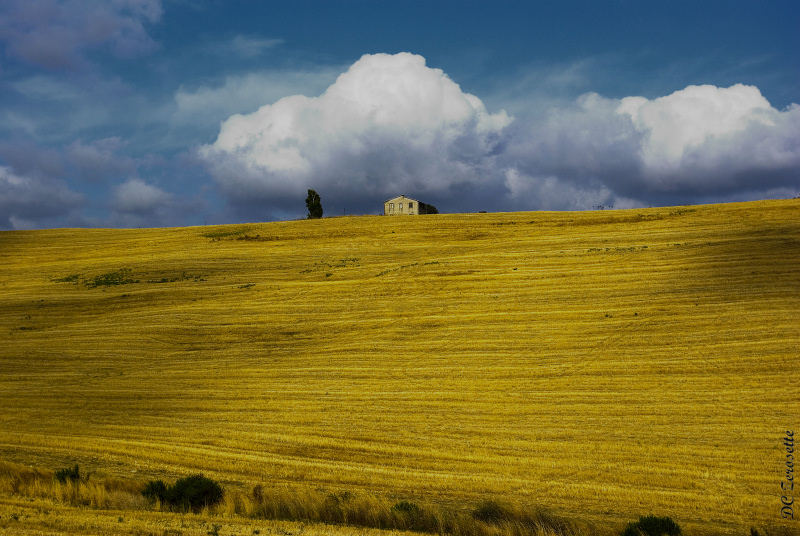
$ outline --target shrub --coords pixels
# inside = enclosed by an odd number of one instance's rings
[[[172,506],[185,510],[199,511],[206,506],[212,506],[220,502],[223,496],[223,491],[220,485],[216,482],[199,474],[180,479],[172,486],[167,488],[165,496],[167,502]]]
[[[74,482],[81,480],[80,470],[77,463],[74,467],[70,468],[64,468],[57,470],[54,474],[55,479],[62,483],[66,483],[68,480]]]
[[[435,206],[425,203],[421,202],[419,203],[418,212],[420,215],[427,214],[439,214],[438,210]]]
[[[180,479],[170,486],[166,484],[161,480],[151,480],[140,493],[152,503],[158,500],[164,505],[185,511],[190,510],[196,512],[207,506],[214,506],[223,499],[223,490],[217,482],[198,474]]]
[[[394,504],[391,509],[400,519],[402,524],[394,528],[398,528],[424,532],[436,532],[436,520],[416,504],[409,501],[401,501]]]
[[[407,514],[417,514],[420,512],[420,508],[415,503],[407,501],[400,501],[392,506],[392,510],[400,513]]]
[[[473,518],[484,523],[494,524],[498,524],[503,521],[510,519],[512,517],[507,509],[495,502],[490,500],[487,500],[478,505],[478,506],[472,513]]]
[[[641,517],[637,522],[633,522],[627,525],[621,536],[677,536],[681,534],[681,528],[671,518],[650,515]]]
[[[264,500],[264,490],[262,484],[256,484],[252,490],[252,498],[258,503],[262,503]]]
[[[141,494],[151,502],[159,501],[162,503],[166,502],[167,488],[166,484],[161,480],[155,480],[148,482]]]

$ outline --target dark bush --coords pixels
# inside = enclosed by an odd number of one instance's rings
[[[258,503],[262,503],[264,500],[264,492],[262,484],[256,484],[252,490],[252,498]]]
[[[436,519],[414,503],[409,501],[401,501],[396,503],[392,507],[392,511],[396,513],[401,519],[401,525],[396,527],[397,528],[423,532],[437,532]]]
[[[153,480],[147,483],[141,494],[152,502],[158,500],[164,505],[184,511],[199,511],[206,506],[212,506],[220,502],[223,496],[223,490],[217,482],[198,474],[177,480],[174,485],[168,486],[163,480]]]
[[[418,212],[420,215],[427,214],[439,214],[438,209],[434,206],[426,203],[420,202],[418,208]]]
[[[179,479],[173,486],[167,488],[165,496],[167,503],[174,507],[184,510],[198,511],[207,506],[212,506],[220,502],[223,496],[223,491],[220,485],[216,482],[200,474]]]
[[[639,521],[628,524],[622,533],[622,536],[677,536],[681,534],[681,530],[677,523],[676,523],[668,517],[660,517],[649,515],[648,516],[640,517]]]
[[[80,471],[77,463],[74,467],[70,468],[63,468],[56,471],[54,475],[55,479],[62,483],[66,483],[68,480],[74,482],[78,482],[81,478]]]
[[[159,500],[162,504],[166,502],[167,488],[166,484],[161,480],[154,480],[147,483],[141,494],[150,501],[155,503],[155,500]]]
[[[400,501],[392,506],[392,510],[402,513],[407,514],[419,514],[420,510],[419,506],[412,502],[406,501]]]
[[[492,524],[498,524],[503,521],[510,519],[512,516],[508,510],[494,501],[488,500],[481,503],[472,513],[473,518],[482,522]]]

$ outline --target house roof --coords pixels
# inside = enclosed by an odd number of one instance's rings
[[[404,198],[410,200],[408,201],[412,201],[419,202],[419,201],[413,198],[411,198],[401,194],[388,199],[384,201],[384,203],[400,198]]]

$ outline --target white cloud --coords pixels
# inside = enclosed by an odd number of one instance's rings
[[[626,97],[620,101],[616,112],[630,116],[637,130],[646,134],[642,149],[643,160],[648,167],[677,169],[686,153],[699,147],[709,140],[727,137],[744,131],[754,123],[773,126],[776,112],[756,87],[738,84],[728,88],[720,88],[711,85],[691,86],[666,96],[651,100],[640,97]]]
[[[588,188],[594,183],[600,182],[617,197],[630,197],[650,203],[695,202],[710,195],[722,198],[736,191],[750,191],[753,199],[779,188],[797,188],[800,181],[800,107],[793,105],[782,111],[773,108],[756,87],[737,85],[727,88],[708,86],[691,86],[666,96],[651,100],[640,97],[627,97],[620,100],[605,98],[596,94],[583,95],[573,106],[552,108],[544,121],[519,122],[523,127],[512,134],[509,155],[523,176],[554,176],[563,182]]]
[[[317,94],[321,92],[332,83],[340,72],[340,69],[328,67],[314,71],[266,71],[226,77],[220,84],[211,86],[202,86],[192,89],[181,87],[174,95],[176,110],[173,116],[174,122],[178,124],[192,124],[217,127],[221,121],[236,113],[252,112],[260,107],[266,102],[273,102],[285,96],[298,93]]]
[[[465,92],[441,70],[427,67],[422,56],[405,53],[364,55],[317,98],[296,94],[270,101],[251,114],[234,114],[223,122],[215,143],[201,147],[198,153],[233,204],[254,204],[273,213],[300,198],[306,188],[316,188],[325,198],[355,210],[367,210],[394,193],[416,194],[434,202],[443,201],[453,210],[485,208],[589,208],[599,204],[626,207],[653,204],[687,203],[729,198],[745,191],[751,199],[800,188],[800,107],[795,104],[781,111],[773,108],[756,87],[738,84],[730,87],[690,86],[660,98],[627,97],[615,100],[590,92],[567,104],[552,101],[546,108],[519,114],[514,121],[503,111],[490,113],[479,98]],[[253,79],[250,94],[258,99],[260,81]]]
[[[113,205],[116,210],[123,213],[130,213],[140,215],[145,215],[154,213],[168,205],[172,200],[172,195],[155,186],[149,184],[138,178],[132,178],[119,185],[115,190],[113,200]]]
[[[251,114],[230,116],[223,124],[216,142],[201,148],[200,153],[217,179],[229,195],[238,199],[296,196],[309,187],[355,196],[372,195],[382,196],[401,191],[443,191],[460,182],[476,182],[487,167],[498,142],[498,136],[511,121],[505,112],[490,114],[478,98],[465,92],[440,70],[427,67],[423,57],[406,53],[365,55],[345,72],[320,97],[290,96],[266,105]]]

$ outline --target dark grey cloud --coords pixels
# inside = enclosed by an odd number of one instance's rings
[[[66,172],[67,164],[62,152],[56,149],[42,146],[23,136],[18,136],[12,140],[0,140],[0,165],[4,163],[11,168],[14,172],[23,176],[29,176],[46,179],[63,177]]]
[[[145,26],[158,21],[162,14],[161,0],[5,0],[0,6],[0,40],[5,44],[5,52],[9,56],[46,69],[55,70],[72,70],[86,68],[89,63],[87,53],[102,46],[118,57],[128,58],[150,52],[158,46],[149,35]]]
[[[0,166],[0,229],[25,229],[47,227],[57,223],[76,211],[84,204],[84,196],[70,189],[62,180],[33,177],[16,174],[8,167]]]
[[[77,140],[66,147],[67,158],[74,170],[75,177],[79,180],[91,182],[101,182],[111,179],[133,175],[137,168],[136,160],[121,153],[125,146],[125,142],[118,137],[112,137],[86,143],[81,140]]]

